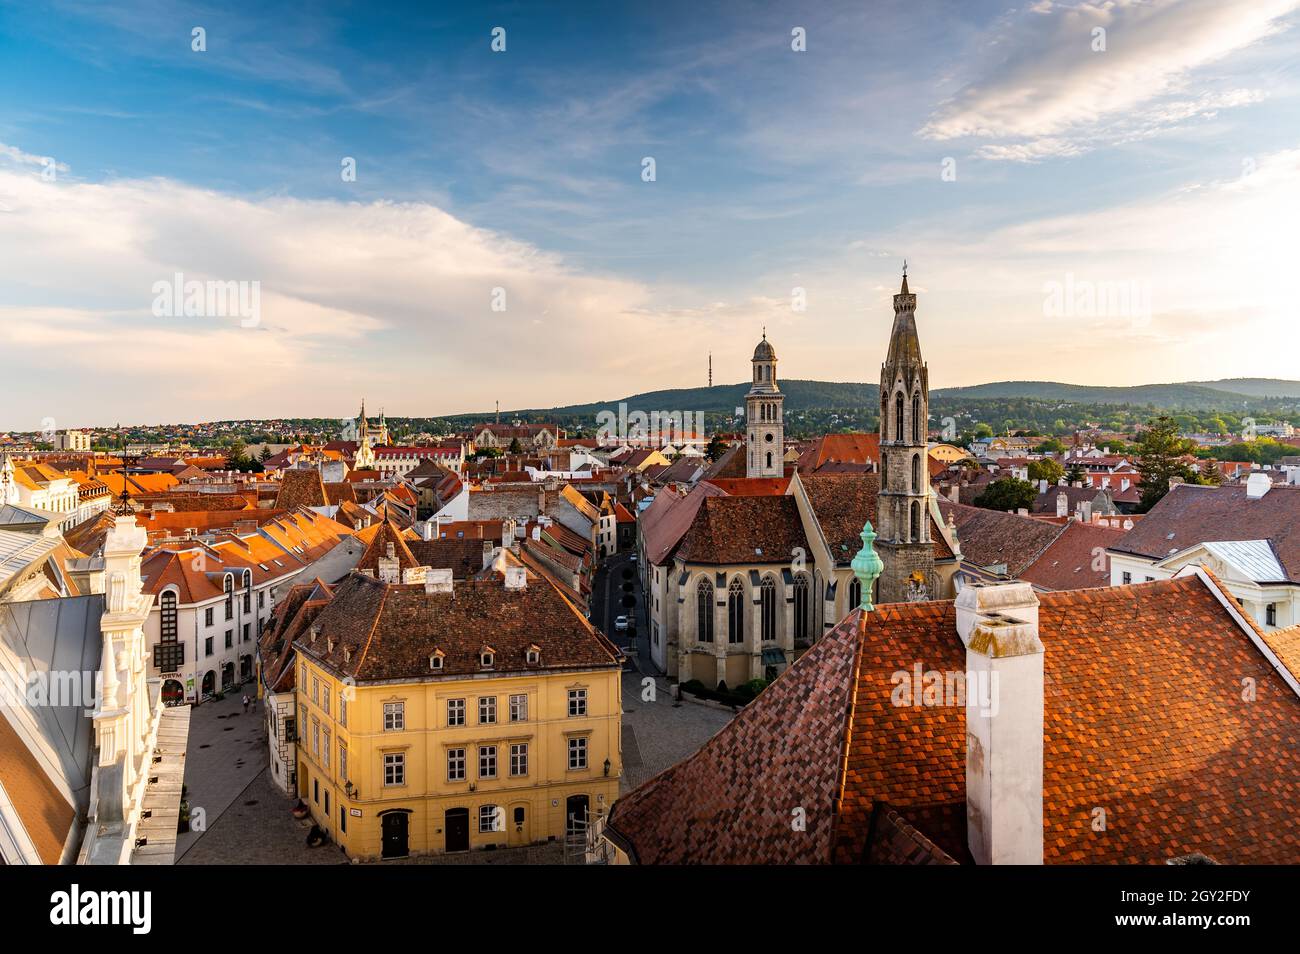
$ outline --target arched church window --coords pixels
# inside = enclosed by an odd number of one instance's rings
[[[739,578],[733,579],[728,588],[728,644],[740,644],[744,642],[744,588]]]
[[[713,587],[709,579],[702,579],[697,588],[697,642],[713,643],[714,618],[713,607]]]
[[[894,436],[896,441],[903,442],[905,439],[904,429],[903,400],[902,393],[897,393],[895,401],[895,421]]]
[[[776,637],[776,589],[774,580],[770,577],[765,577],[761,585],[760,596],[761,633],[763,641],[774,641]]]
[[[859,607],[862,601],[861,594],[861,581],[855,576],[851,580],[848,591],[848,611],[851,612]]]
[[[912,407],[912,444],[922,444],[921,425],[920,396],[918,394],[913,396]]]
[[[911,477],[912,493],[921,493],[920,474],[920,461],[921,459],[919,454],[915,454],[912,458]]]
[[[918,501],[913,501],[910,510],[910,540],[913,542],[919,542],[920,538],[920,505]]]
[[[808,621],[809,605],[809,587],[807,575],[801,574],[795,577],[793,588],[794,639],[799,640],[807,640],[809,627]]]
[[[772,452],[766,452],[766,468],[770,470],[773,465],[773,457]]]

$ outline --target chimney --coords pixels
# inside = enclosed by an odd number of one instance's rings
[[[452,593],[454,589],[452,568],[428,568],[424,581],[426,594],[437,593]]]
[[[1079,510],[1081,517],[1081,521],[1085,523],[1090,523],[1092,520],[1092,502],[1084,500],[1079,505]]]
[[[505,568],[504,574],[505,576],[504,584],[506,589],[511,590],[521,590],[527,588],[526,568],[520,567],[516,567],[510,566]]]
[[[433,539],[434,525],[432,521],[425,521],[421,526],[421,537],[423,541],[430,541]]]
[[[968,848],[977,864],[1041,864],[1043,860],[1043,758],[1044,650],[1038,634],[1038,601],[1030,584],[1019,581],[966,585],[956,599],[958,633],[966,646],[966,725],[967,729],[966,774]]]
[[[1038,482],[1038,489],[1040,494],[1044,494],[1047,492],[1048,482],[1046,479],[1040,479]]]
[[[1246,482],[1247,499],[1260,499],[1272,489],[1272,479],[1268,474],[1257,472],[1249,475]]]
[[[1059,492],[1056,497],[1056,513],[1057,517],[1064,517],[1068,515],[1069,511],[1069,502],[1068,495],[1063,492]]]
[[[482,552],[483,568],[485,569],[491,565],[495,550],[495,548],[491,540],[483,540]]]

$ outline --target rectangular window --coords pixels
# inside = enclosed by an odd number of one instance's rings
[[[264,608],[265,604],[265,591],[259,591],[257,595],[258,597],[258,605],[259,609]]]
[[[1277,607],[1275,603],[1271,603],[1266,605],[1266,624],[1270,626],[1276,626],[1277,622]]]
[[[466,750],[462,748],[454,748],[447,751],[447,775],[448,781],[464,781],[466,777]]]
[[[482,805],[479,810],[479,833],[487,833],[503,830],[504,825],[501,816],[501,809],[492,805]]]
[[[214,624],[214,614],[212,606],[205,609],[205,626],[210,627]]]
[[[323,712],[327,715],[329,715],[331,710],[331,693],[327,685],[323,694],[322,693],[321,705]]]
[[[313,704],[319,704],[319,688],[320,684],[318,678],[313,676],[312,679],[312,687],[311,696]]]
[[[527,694],[510,695],[509,701],[511,722],[522,722],[527,721],[528,715]]]
[[[327,729],[323,731],[323,743],[322,762],[324,767],[328,769],[330,767],[331,747],[331,732]]]
[[[510,776],[515,777],[520,777],[528,775],[528,743],[523,743],[511,744],[510,751]]]
[[[401,753],[384,753],[384,782],[385,786],[405,785],[405,755]]]
[[[568,742],[568,769],[585,769],[587,765],[587,754],[588,740],[584,738],[570,738]]]
[[[225,648],[230,649],[233,645],[233,630],[226,630],[224,636],[224,642]]]
[[[247,613],[251,612],[251,594],[246,592],[243,596],[243,611]]]
[[[586,716],[587,712],[587,691],[584,689],[570,689],[568,692],[568,715],[571,717]]]
[[[320,726],[318,720],[313,719],[312,724],[312,743],[313,755],[319,758],[320,752]]]
[[[347,830],[347,814],[348,810],[345,804],[340,807],[340,832],[346,834]]]
[[[339,695],[339,722],[343,727],[347,727],[348,721],[347,699],[345,695],[344,691],[340,690]]]
[[[404,729],[404,702],[384,703],[384,731],[400,731]]]
[[[496,721],[496,697],[480,697],[478,702],[479,714],[479,724],[494,724]]]
[[[243,624],[242,637],[244,642],[250,641],[250,623]]]
[[[479,746],[479,779],[492,779],[497,777],[497,747],[493,745]]]
[[[225,612],[223,617],[228,621],[233,619],[233,601],[229,598],[227,598],[224,607]]]
[[[339,771],[340,777],[345,781],[349,780],[348,771],[348,751],[341,741],[339,747]]]
[[[452,727],[457,726],[463,726],[466,721],[466,707],[464,699],[450,699],[447,703],[447,725]]]
[[[1122,582],[1124,585],[1128,585],[1132,583],[1132,576],[1131,572],[1126,571],[1122,573]]]
[[[213,637],[210,636],[205,638],[205,656],[211,656],[214,654],[213,641]]]
[[[284,728],[284,737],[286,742],[297,742],[296,733],[296,718],[292,717],[285,717],[283,722]]]

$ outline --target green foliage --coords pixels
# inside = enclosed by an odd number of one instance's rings
[[[1055,460],[1047,458],[1031,461],[1027,467],[1028,475],[1031,481],[1036,482],[1042,480],[1047,480],[1049,484],[1055,485],[1066,474],[1063,466]]]
[[[1170,479],[1176,478],[1189,483],[1198,483],[1197,474],[1181,457],[1195,449],[1195,443],[1179,436],[1177,423],[1170,416],[1160,416],[1151,422],[1151,426],[1143,434],[1140,440],[1138,466],[1141,477],[1142,496],[1138,510],[1143,513],[1147,512],[1168,492]]]
[[[1012,477],[1007,477],[993,481],[974,501],[974,506],[1001,511],[1016,511],[1022,508],[1029,509],[1037,496],[1037,489],[1032,483]]]

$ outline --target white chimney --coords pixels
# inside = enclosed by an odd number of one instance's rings
[[[1068,495],[1063,492],[1059,492],[1056,497],[1056,513],[1057,517],[1064,517],[1068,515],[1069,511],[1069,502]]]
[[[1247,499],[1260,499],[1272,489],[1272,479],[1267,473],[1256,472],[1249,475],[1246,482]]]
[[[505,588],[509,590],[519,590],[526,589],[527,585],[526,569],[522,567],[512,567],[505,567],[504,582]]]
[[[1038,634],[1038,601],[1030,584],[1013,580],[1005,583],[969,585],[957,596],[957,629],[967,648],[966,724],[967,728],[966,778],[968,846],[977,864],[1041,864],[1043,860],[1043,762],[1044,650]]]
[[[427,568],[424,581],[426,594],[435,593],[453,593],[453,571],[449,568]]]

